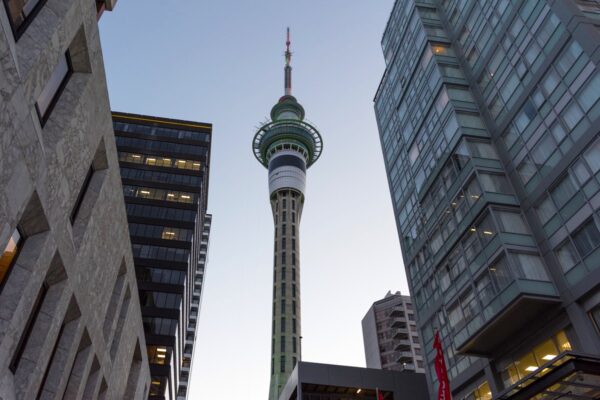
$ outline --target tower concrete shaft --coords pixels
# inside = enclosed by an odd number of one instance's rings
[[[269,399],[277,399],[297,361],[301,360],[300,274],[299,245],[299,231],[303,202],[303,194],[294,189],[281,188],[271,195],[271,204],[275,226],[274,241],[274,266],[272,338],[272,358],[270,392]]]
[[[253,140],[253,151],[257,159],[269,172],[269,192],[275,226],[273,308],[271,366],[271,378],[269,400],[277,400],[285,384],[297,361],[301,360],[300,327],[300,277],[299,226],[304,200],[306,181],[306,171],[319,157],[322,151],[322,139],[316,128],[304,121],[305,110],[291,94],[292,71],[289,30],[286,43],[285,86],[284,96],[271,109],[271,121],[260,127]]]

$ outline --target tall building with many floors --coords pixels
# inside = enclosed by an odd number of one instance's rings
[[[0,398],[7,400],[24,399],[140,399],[148,394],[150,377],[133,261],[127,227],[97,22],[102,10],[111,9],[115,1],[51,0],[4,0],[0,6],[0,84],[2,96],[0,103],[0,304]]]
[[[210,228],[212,217],[206,213],[209,172],[212,125],[203,123],[113,112],[113,120],[130,233],[151,375],[150,399],[186,399],[192,362],[207,254]]]
[[[369,309],[362,321],[362,326],[366,363],[367,368],[401,371],[424,372],[424,366],[414,309],[411,297],[403,295],[399,292],[394,293],[388,292],[384,298],[375,302]]]
[[[596,399],[600,397],[600,210],[600,5],[598,1],[567,0],[492,0],[484,2],[469,0],[396,1],[381,42],[387,66],[374,102],[393,205],[411,292],[416,306],[432,399],[437,391],[433,343],[434,331],[440,330],[454,399]]]
[[[271,366],[271,375],[269,400],[277,400],[290,374],[301,357],[300,277],[300,249],[299,244],[301,215],[305,198],[306,170],[321,156],[322,146],[321,137],[318,130],[304,120],[305,113],[304,109],[291,94],[291,58],[289,32],[288,28],[285,74],[285,94],[271,110],[271,121],[263,125],[255,135],[252,146],[257,160],[269,170],[269,194],[275,226],[274,241],[274,267]]]

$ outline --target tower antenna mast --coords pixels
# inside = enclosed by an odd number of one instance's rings
[[[291,58],[292,54],[290,50],[291,41],[290,36],[290,29],[288,26],[287,31],[286,47],[285,58],[286,62],[285,69],[285,95],[291,95],[292,83],[292,69],[290,64],[291,62]]]

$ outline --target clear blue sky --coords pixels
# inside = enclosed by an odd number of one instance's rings
[[[111,103],[114,110],[214,123],[209,208],[214,217],[191,387],[191,399],[240,398],[264,400],[268,394],[272,282],[273,223],[268,199],[267,172],[253,157],[250,144],[257,125],[267,117],[271,108],[283,92],[283,59],[285,27],[292,27],[294,93],[307,110],[307,118],[320,128],[324,141],[323,157],[308,171],[308,183],[301,230],[303,360],[310,361],[365,366],[360,320],[370,306],[390,289],[408,293],[374,115],[372,100],[385,67],[379,41],[394,0],[120,0],[114,12],[103,15],[100,28]]]

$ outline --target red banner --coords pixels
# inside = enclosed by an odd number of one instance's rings
[[[439,334],[439,331],[436,331],[433,346],[436,351],[435,363],[435,367],[436,373],[439,383],[438,400],[451,400],[450,388],[444,356],[441,342]]]

